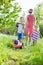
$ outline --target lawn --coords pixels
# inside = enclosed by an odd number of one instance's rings
[[[12,40],[13,38],[11,36],[0,36],[0,65],[43,65],[43,39],[40,39],[37,44],[34,46],[27,47],[27,46],[22,49],[16,49],[12,47]],[[26,41],[24,40],[24,41]],[[15,38],[15,37],[14,37]],[[25,42],[24,43],[25,43]]]

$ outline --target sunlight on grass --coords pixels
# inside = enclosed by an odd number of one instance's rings
[[[0,37],[0,65],[2,65],[4,61],[4,65],[9,65],[9,63],[11,63],[12,65],[15,65],[16,64],[16,65],[29,65],[30,64],[30,65],[39,65],[40,64],[40,65],[43,65],[43,39],[40,39],[40,41],[38,41],[38,43],[34,46],[27,47],[27,46],[20,50],[20,49],[16,49],[12,47],[12,38],[8,36],[8,37]],[[39,61],[37,62],[37,61]],[[12,63],[12,62],[14,62]],[[14,63],[16,63],[14,64]],[[25,39],[24,40],[25,40]],[[24,42],[25,43],[25,42]],[[10,62],[11,61],[11,62]]]

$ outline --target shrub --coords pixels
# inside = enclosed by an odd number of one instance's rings
[[[41,40],[34,46],[26,47],[20,50],[21,49],[16,49],[10,46],[12,43],[11,41],[13,40],[8,36],[9,37],[1,37],[0,40],[0,65],[43,65],[43,39],[39,39]]]
[[[42,38],[43,36],[43,24],[40,24],[39,26],[40,28],[40,32]]]

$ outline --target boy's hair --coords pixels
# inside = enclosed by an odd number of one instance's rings
[[[16,44],[17,46],[18,42],[17,40],[16,40],[14,40],[14,44]]]
[[[20,17],[21,20],[23,17]]]
[[[29,9],[29,13],[32,13],[33,11],[33,9]]]

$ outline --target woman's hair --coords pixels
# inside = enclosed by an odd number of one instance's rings
[[[33,9],[29,9],[29,13],[32,13],[33,11]]]

